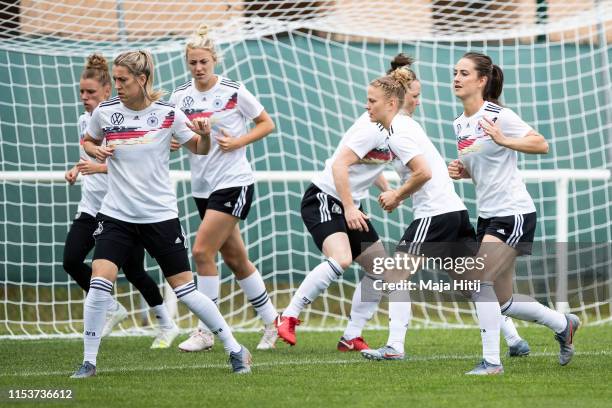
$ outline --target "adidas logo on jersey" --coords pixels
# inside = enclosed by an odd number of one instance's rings
[[[505,234],[505,230],[503,229],[498,229],[497,232],[501,234]]]
[[[224,206],[229,208],[233,208],[232,207],[231,201],[230,203],[229,201],[225,203]]]
[[[339,205],[335,203],[334,203],[332,207],[331,212],[337,214],[342,214],[342,211]]]

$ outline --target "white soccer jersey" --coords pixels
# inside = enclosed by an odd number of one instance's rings
[[[199,92],[192,80],[177,88],[170,97],[170,101],[183,111],[190,120],[205,117],[210,118],[212,126],[211,139],[211,148],[209,154],[205,156],[190,154],[190,160],[192,180],[192,193],[194,197],[203,198],[208,198],[212,192],[225,188],[245,186],[254,183],[255,179],[250,165],[246,157],[246,146],[231,152],[222,152],[217,144],[216,137],[222,136],[221,129],[225,129],[233,137],[238,138],[248,132],[248,123],[261,114],[264,108],[250,92],[242,84],[223,77],[219,76],[217,82],[209,91]]]
[[[368,194],[368,189],[374,182],[384,169],[385,165],[393,159],[392,154],[387,144],[388,133],[381,125],[371,122],[367,113],[363,113],[345,134],[331,158],[326,161],[324,170],[319,173],[312,182],[324,192],[340,200],[335,184],[332,171],[332,166],[343,146],[350,148],[361,160],[349,167],[349,184],[354,204],[359,207],[361,199],[366,198]]]
[[[432,178],[428,181],[416,192],[412,196],[412,205],[414,213],[414,219],[429,217],[451,212],[466,210],[465,206],[455,191],[452,180],[448,174],[447,165],[420,125],[407,115],[396,115],[390,126],[393,132],[389,139],[389,146],[396,158],[392,164],[400,176],[402,183],[410,177],[411,171],[406,165],[411,159],[418,155],[423,155],[431,170]]]
[[[478,112],[470,117],[463,114],[454,121],[454,128],[457,138],[459,158],[473,179],[476,189],[477,203],[480,217],[487,218],[529,213],[536,211],[533,201],[527,190],[517,167],[517,152],[511,149],[497,145],[484,131],[479,122],[486,116],[500,128],[505,137],[522,138],[532,129],[518,115],[508,108],[504,108],[490,102],[485,102]]]
[[[108,216],[132,223],[155,223],[179,217],[178,213],[175,192],[169,174],[170,141],[173,134],[182,145],[190,140],[194,134],[186,125],[187,119],[182,112],[166,102],[158,101],[141,111],[133,111],[127,108],[115,97],[99,105],[94,111],[87,130],[88,134],[99,140],[106,138],[106,145],[116,147],[113,156],[107,159],[108,171],[108,193],[104,198],[100,212]]]
[[[78,206],[78,213],[86,213],[95,217],[101,207],[103,199],[107,190],[107,176],[103,172],[90,175],[82,176],[81,199]],[[92,161],[97,161],[85,153],[82,146],[85,133],[89,122],[91,118],[91,113],[85,112],[80,116],[78,121],[80,141],[80,146],[79,150],[81,158]]]

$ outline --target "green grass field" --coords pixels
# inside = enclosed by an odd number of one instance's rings
[[[237,338],[253,351],[253,374],[240,376],[231,374],[221,346],[217,344],[212,351],[193,354],[179,352],[177,348],[153,351],[148,349],[151,339],[143,337],[113,337],[104,339],[98,359],[98,377],[82,380],[73,380],[68,378],[81,361],[82,341],[77,339],[55,340],[0,340],[0,406],[143,407],[231,407],[276,406],[280,407],[357,406],[388,407],[400,406],[421,407],[450,406],[454,408],[482,406],[517,407],[610,407],[612,402],[612,325],[581,328],[576,337],[577,354],[567,367],[559,367],[557,360],[558,345],[548,330],[537,327],[520,328],[520,333],[531,343],[532,355],[522,358],[503,358],[506,373],[502,376],[474,378],[463,375],[479,361],[480,338],[478,330],[409,330],[407,338],[408,360],[400,362],[367,362],[357,353],[339,353],[335,349],[338,332],[298,332],[298,346],[290,348],[281,343],[275,351],[254,352],[259,333],[238,333]],[[7,399],[8,389],[73,389],[72,401],[12,401]],[[364,337],[373,345],[381,345],[386,339],[386,331],[367,331]]]

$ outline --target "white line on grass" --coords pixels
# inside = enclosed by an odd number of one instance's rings
[[[99,372],[103,374],[110,373],[143,372],[155,372],[169,370],[210,369],[217,369],[228,368],[228,364],[198,364],[194,365],[169,366],[164,365],[153,367],[125,367],[105,368]],[[271,368],[284,366],[301,365],[334,365],[376,363],[360,358],[359,359],[349,360],[336,359],[332,360],[321,360],[313,359],[286,361],[263,362],[252,364],[256,368]],[[446,360],[476,360],[482,357],[474,354],[475,355],[443,355],[421,356],[409,356],[405,362],[435,361]],[[0,373],[0,377],[33,377],[40,376],[69,375],[73,372],[63,371],[47,371],[43,372],[32,371],[26,372]],[[607,356],[612,355],[612,351],[606,350],[598,351],[576,352],[576,356]],[[557,356],[557,353],[547,352],[530,353],[529,357],[548,357]]]

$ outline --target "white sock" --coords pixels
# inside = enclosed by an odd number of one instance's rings
[[[567,321],[564,315],[545,306],[538,302],[530,296],[518,294],[513,296],[508,302],[502,306],[503,313],[514,318],[540,324],[550,328],[556,333],[562,332],[567,327]]]
[[[295,293],[287,309],[283,312],[283,316],[292,317],[297,318],[302,310],[309,304],[313,302],[320,294],[342,275],[343,271],[339,264],[331,258],[327,258],[329,259],[315,267],[306,277]]]
[[[160,327],[164,329],[171,329],[176,326],[171,318],[165,305],[162,302],[162,304],[152,307],[151,308],[157,320]]]
[[[513,346],[522,340],[516,328],[514,323],[510,317],[502,315],[501,324],[500,328],[508,346]]]
[[[265,325],[269,325],[273,323],[278,314],[268,295],[264,282],[261,275],[257,269],[256,271],[246,278],[238,281],[239,286],[240,286],[247,298],[261,318]]]
[[[107,311],[110,312],[114,312],[118,310],[119,308],[119,304],[114,297],[111,296],[110,302],[109,300],[107,303]]]
[[[483,358],[488,362],[492,364],[501,364],[500,355],[500,338],[501,310],[491,282],[481,282],[480,291],[473,294],[472,298],[475,304],[481,335],[482,342]]]
[[[378,295],[378,301],[363,301],[362,297],[363,297],[362,285],[372,284],[372,280],[365,275],[356,287],[352,297],[351,308],[349,317],[349,321],[342,337],[347,340],[353,339],[362,335],[362,331],[368,321],[370,320],[377,309],[382,295],[382,291],[376,291],[375,295]],[[365,292],[370,293],[371,289]]]
[[[95,366],[100,344],[102,331],[105,323],[108,304],[113,299],[111,295],[113,283],[104,278],[98,277],[93,277],[90,282],[90,289],[85,300],[84,311],[84,357],[83,362],[88,361]]]
[[[203,276],[197,275],[197,285],[198,291],[208,297],[216,305],[218,304],[220,280],[219,275],[213,276]],[[198,323],[198,329],[205,331],[211,331],[201,319]]]
[[[193,282],[189,282],[174,289],[178,300],[182,302],[202,321],[203,321],[213,334],[217,335],[222,342],[227,353],[240,351],[241,347],[232,334],[231,330],[220,313],[218,309],[211,299],[199,292]]]
[[[408,291],[398,291],[390,292],[389,297],[389,335],[387,344],[399,352],[404,354],[404,345],[406,332],[411,319],[411,304]]]

